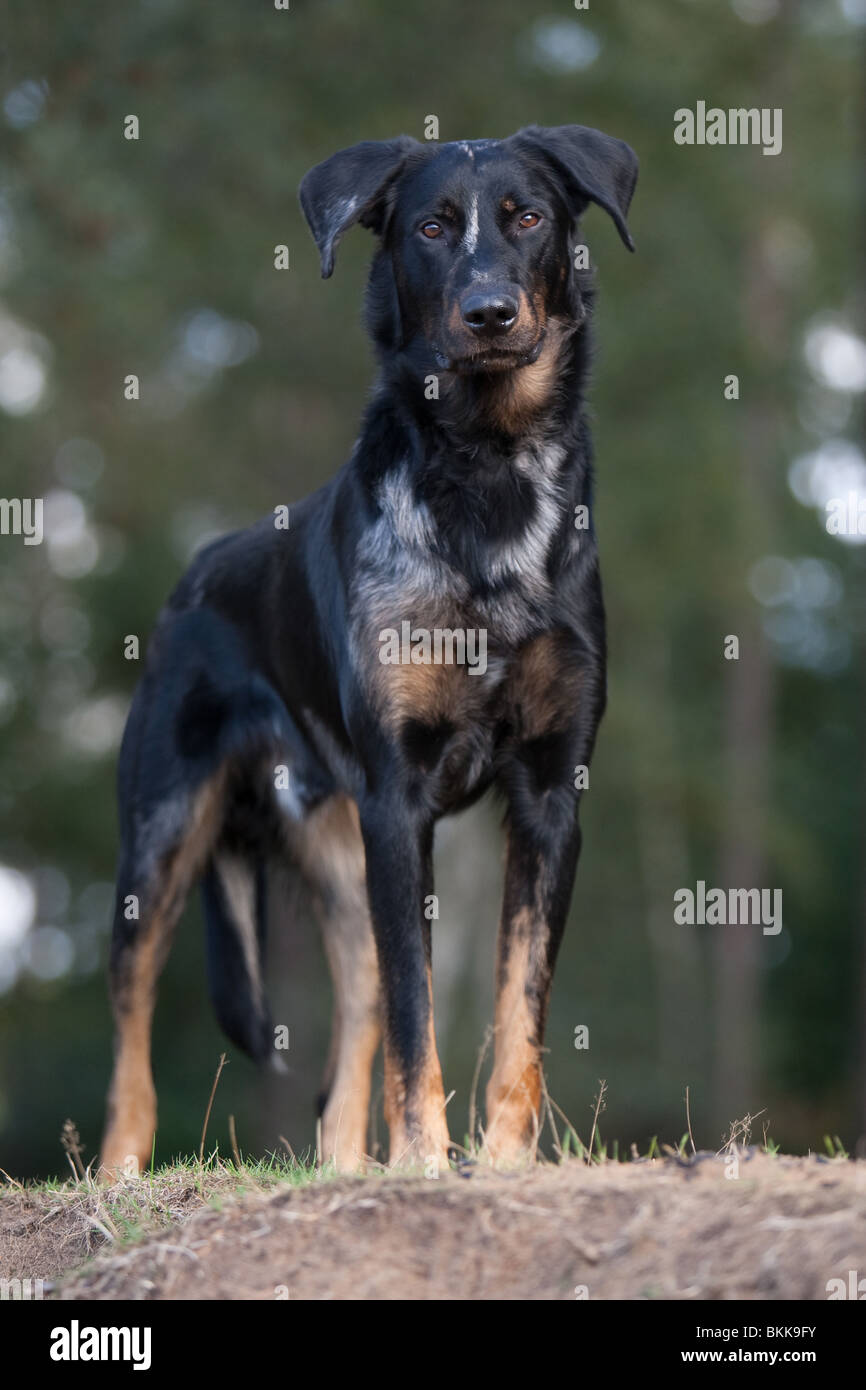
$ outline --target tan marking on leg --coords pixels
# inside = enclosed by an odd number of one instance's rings
[[[288,828],[290,848],[316,893],[324,939],[334,984],[337,1016],[332,1041],[334,1076],[322,1119],[322,1158],[335,1160],[339,1170],[353,1171],[364,1163],[369,1112],[371,1066],[382,1034],[380,975],[367,895],[365,857],[356,802],[344,795],[328,800],[302,823]],[[419,1074],[405,1081],[385,1044],[385,1116],[389,1129],[391,1161],[407,1164],[424,1163],[430,1155],[447,1163],[448,1138],[441,1070],[435,1046],[432,1007],[432,984],[428,970],[429,1022],[424,1064]]]
[[[158,973],[156,962],[159,941],[171,931],[171,923],[155,916],[147,925],[147,935],[140,950],[136,950],[131,976],[125,988],[122,1002],[115,1006],[116,1042],[115,1062],[108,1098],[108,1121],[100,1153],[102,1167],[110,1172],[117,1169],[134,1175],[150,1158],[156,1126],[156,1094],[152,1076],[150,1052],[152,1019],[155,1002],[154,986]]]
[[[367,1148],[372,1066],[381,1036],[380,984],[376,950],[367,898],[364,849],[356,803],[343,795],[330,798],[301,824],[290,828],[290,847],[313,888],[334,988],[334,1015],[330,1056],[326,1070],[328,1097],[322,1116],[322,1161],[333,1161],[340,1172],[363,1169]]]
[[[115,1063],[109,1092],[107,1125],[100,1152],[101,1168],[109,1176],[116,1170],[136,1171],[149,1161],[156,1127],[156,1095],[152,1075],[150,1051],[156,984],[170,948],[173,931],[192,882],[202,868],[219,831],[223,812],[224,777],[220,775],[205,787],[196,798],[182,842],[157,871],[157,884],[148,903],[141,906],[142,916],[136,937],[129,949],[129,960],[113,1001],[115,1021]]]
[[[341,1019],[337,1059],[326,1105],[322,1115],[322,1161],[333,1161],[338,1172],[352,1172],[365,1169],[371,1088],[371,1070],[381,1036],[381,1025],[378,1012],[369,1015]],[[378,971],[374,985],[378,992]]]
[[[487,1089],[487,1127],[485,1137],[488,1152],[493,1161],[509,1163],[533,1156],[536,1144],[541,1097],[541,1050],[536,1033],[538,1023],[527,996],[527,983],[538,976],[538,957],[544,948],[545,932],[539,933],[534,913],[524,908],[514,919],[508,939],[507,955],[500,973],[495,1010],[495,1064]]]
[[[386,1038],[385,1053],[385,1117],[389,1128],[390,1148],[390,1162],[392,1166],[409,1166],[426,1165],[432,1161],[447,1169],[449,1139],[442,1072],[436,1045],[433,1010],[432,975],[428,965],[427,976],[429,1009],[424,1057],[419,1070],[410,1078],[403,1077],[398,1059],[391,1055]]]

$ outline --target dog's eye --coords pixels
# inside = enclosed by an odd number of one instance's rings
[[[526,212],[519,218],[518,226],[522,228],[532,228],[539,224],[541,217],[539,214],[532,212]]]
[[[442,235],[443,230],[440,224],[432,220],[423,223],[420,229],[423,235],[430,239],[434,239]]]

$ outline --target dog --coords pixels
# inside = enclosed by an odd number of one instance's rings
[[[342,234],[358,223],[378,237],[366,298],[366,319],[380,369],[351,458],[329,483],[290,511],[288,528],[276,515],[201,550],[160,615],[125,729],[119,764],[120,849],[110,969],[116,1053],[100,1162],[108,1173],[144,1163],[152,1152],[157,1116],[149,1050],[156,983],[188,892],[202,880],[211,996],[224,1033],[255,1060],[275,1059],[275,1037],[262,982],[268,865],[282,857],[301,870],[318,910],[334,986],[334,1027],[322,1101],[320,1157],[346,1172],[364,1166],[373,1060],[382,1040],[391,1164],[449,1162],[446,1102],[434,1035],[431,972],[432,847],[435,823],[495,789],[504,798],[508,848],[496,964],[495,1055],[486,1097],[485,1151],[493,1163],[518,1163],[536,1150],[542,1092],[542,1051],[549,994],[580,850],[579,805],[606,697],[605,623],[592,509],[592,459],[584,402],[593,290],[578,238],[578,220],[592,202],[605,210],[632,251],[626,219],[637,177],[637,157],[627,144],[588,127],[526,127],[508,138],[426,145],[408,137],[358,144],[319,163],[302,180],[299,198],[328,278]]]

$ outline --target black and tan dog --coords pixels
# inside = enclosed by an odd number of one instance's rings
[[[445,1159],[449,1140],[433,1024],[429,898],[434,824],[496,787],[506,802],[508,849],[498,954],[494,1066],[487,1092],[486,1144],[493,1159],[510,1161],[533,1149],[541,1095],[541,1054],[550,987],[579,854],[578,802],[605,699],[604,619],[592,512],[590,440],[583,408],[591,277],[576,266],[577,220],[591,201],[606,209],[630,247],[625,219],[636,181],[637,161],[627,144],[585,127],[526,128],[508,139],[426,145],[409,138],[359,144],[322,162],[302,180],[300,199],[329,277],[341,234],[358,222],[380,238],[368,285],[367,320],[380,360],[379,377],[351,458],[332,481],[293,510],[288,530],[269,519],[211,545],[198,556],[160,616],[124,736],[119,777],[122,841],[111,967],[117,1050],[101,1161],[108,1170],[149,1156],[157,1120],[149,1041],[156,982],[187,892],[202,877],[211,993],[227,1036],[258,1060],[274,1056],[274,1036],[261,981],[266,870],[274,856],[289,856],[305,875],[319,908],[335,989],[335,1022],[322,1121],[323,1156],[354,1169],[365,1155],[372,1061],[384,1033],[385,1099],[392,1162]]]

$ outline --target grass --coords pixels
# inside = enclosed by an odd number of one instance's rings
[[[208,1154],[179,1156],[172,1163],[149,1167],[138,1176],[120,1177],[110,1186],[99,1183],[88,1169],[80,1172],[70,1154],[71,1175],[64,1181],[58,1178],[22,1184],[1,1171],[0,1204],[11,1200],[14,1222],[46,1233],[58,1251],[56,1267],[61,1278],[103,1249],[119,1254],[153,1237],[183,1226],[193,1214],[209,1209],[226,1213],[240,1198],[262,1196],[283,1189],[298,1191],[330,1184],[337,1176],[332,1164],[319,1164],[314,1155],[273,1152],[260,1159],[242,1156],[232,1132],[232,1157],[221,1154],[216,1144]],[[673,1161],[691,1162],[689,1130],[672,1146],[653,1135],[641,1153],[636,1143],[623,1153],[617,1141],[604,1141],[597,1120],[603,1106],[595,1104],[591,1151],[567,1121],[557,1129],[552,1125],[554,1152],[542,1165],[576,1172],[590,1168],[601,1174],[641,1163],[652,1169]],[[402,1181],[413,1176],[420,1192],[424,1169],[394,1170],[370,1162],[366,1176],[351,1180],[358,1183]],[[718,1156],[744,1155],[747,1149],[751,1116],[735,1123]],[[848,1166],[848,1157],[838,1136],[825,1136],[826,1161]],[[481,1161],[479,1143],[468,1140],[458,1166]],[[764,1143],[750,1148],[774,1159],[779,1147],[764,1133]],[[338,1191],[333,1200],[340,1206],[351,1199]],[[694,1150],[697,1159],[714,1157],[711,1151]]]
[[[146,1170],[134,1178],[120,1177],[111,1187],[98,1184],[89,1172],[66,1179],[54,1178],[39,1182],[20,1183],[6,1175],[5,1191],[58,1205],[67,1212],[77,1211],[84,1221],[112,1244],[121,1247],[140,1240],[186,1218],[191,1211],[207,1205],[220,1210],[227,1200],[253,1193],[264,1193],[281,1185],[297,1188],[326,1181],[335,1176],[332,1165],[323,1165],[273,1153],[262,1159],[237,1161],[222,1157],[216,1149],[201,1162],[197,1156],[178,1156],[173,1162]]]
[[[84,1219],[112,1243],[125,1246],[189,1216],[190,1209],[207,1205],[220,1210],[226,1201],[250,1193],[260,1194],[284,1184],[297,1189],[337,1177],[332,1163],[321,1164],[312,1153],[298,1159],[285,1139],[286,1154],[271,1152],[261,1159],[243,1158],[238,1147],[233,1116],[229,1117],[232,1158],[221,1156],[218,1145],[205,1157],[205,1141],[214,1098],[225,1058],[223,1053],[209,1094],[198,1155],[185,1156],[156,1168],[152,1153],[150,1166],[137,1176],[121,1177],[110,1186],[98,1183],[83,1162],[79,1135],[72,1121],[66,1121],[61,1138],[73,1178],[53,1178],[39,1183],[20,1183],[0,1169],[6,1191],[58,1201],[65,1210],[79,1206]],[[593,1104],[593,1122],[587,1144],[543,1086],[542,1122],[534,1139],[536,1153],[543,1128],[549,1128],[553,1158],[557,1164],[579,1162],[588,1166],[660,1160],[673,1157],[686,1162],[697,1151],[692,1133],[688,1089],[685,1096],[687,1129],[676,1145],[661,1143],[653,1135],[644,1155],[633,1142],[626,1156],[615,1139],[609,1147],[602,1137],[599,1121],[606,1106],[607,1081],[601,1080]],[[736,1154],[748,1148],[755,1116],[749,1114],[732,1123],[717,1156]],[[475,1087],[480,1069],[479,1061],[470,1102],[470,1126],[477,1132],[466,1134],[459,1163],[483,1161],[483,1128],[475,1122]],[[849,1157],[838,1136],[825,1135],[824,1143],[829,1159],[846,1161]],[[766,1123],[759,1151],[773,1158],[780,1150],[768,1135]],[[366,1176],[388,1176],[393,1171],[383,1164],[370,1162]]]
[[[227,1210],[240,1198],[262,1196],[280,1189],[299,1190],[327,1184],[338,1176],[332,1163],[319,1163],[315,1149],[299,1158],[281,1135],[282,1149],[257,1159],[241,1154],[233,1116],[228,1117],[229,1151],[224,1155],[216,1142],[206,1153],[207,1133],[217,1087],[226,1060],[222,1056],[209,1092],[198,1153],[176,1157],[171,1163],[155,1166],[155,1148],[143,1172],[118,1178],[109,1185],[98,1180],[83,1160],[80,1136],[72,1121],[65,1122],[61,1138],[71,1176],[39,1182],[19,1182],[0,1169],[0,1200],[12,1200],[12,1225],[34,1230],[34,1246],[51,1245],[50,1270],[58,1270],[60,1278],[102,1249],[120,1254],[147,1239],[183,1225],[193,1214],[210,1208],[234,1220]],[[643,1154],[634,1142],[622,1153],[618,1140],[604,1140],[600,1123],[606,1107],[607,1083],[601,1079],[591,1107],[592,1126],[586,1143],[542,1083],[542,1109],[531,1152],[545,1164],[569,1170],[575,1177],[581,1168],[609,1169],[611,1179],[620,1166],[639,1163],[654,1167],[672,1159],[682,1164],[713,1156],[712,1151],[697,1149],[692,1131],[688,1089],[685,1096],[686,1130],[674,1146],[652,1137]],[[763,1145],[749,1145],[755,1116],[747,1115],[733,1123],[716,1156],[728,1159],[756,1150],[772,1158],[780,1151],[763,1126]],[[454,1145],[457,1168],[466,1174],[467,1165],[485,1165],[483,1124],[476,1118],[475,1093],[480,1064],[473,1085],[465,1145]],[[353,1181],[417,1178],[428,1177],[422,1164],[412,1169],[390,1169],[382,1163],[368,1161],[366,1176]],[[847,1162],[848,1156],[838,1136],[823,1137],[828,1161]],[[339,1206],[356,1199],[337,1193],[332,1200]],[[547,1155],[538,1151],[543,1136]],[[20,1245],[12,1258],[21,1259]]]

